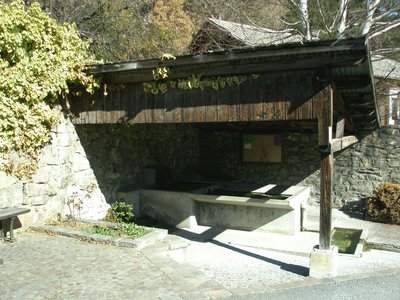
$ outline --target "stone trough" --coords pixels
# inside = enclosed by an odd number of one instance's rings
[[[262,186],[238,182],[219,183],[209,182],[181,182],[173,185],[151,189],[143,189],[127,193],[120,194],[120,198],[124,198],[125,201],[134,205],[137,217],[147,215],[171,226],[182,228],[192,228],[199,225],[247,230],[256,230],[287,234],[295,234],[301,231],[304,220],[305,210],[310,192],[310,187],[294,186],[282,186],[270,184]]]

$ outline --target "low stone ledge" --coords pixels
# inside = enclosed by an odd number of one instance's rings
[[[93,234],[69,229],[57,226],[43,225],[33,225],[29,227],[35,231],[50,234],[54,234],[73,238],[87,241],[92,242],[104,243],[107,244],[120,247],[124,247],[135,248],[139,250],[153,244],[159,240],[164,239],[168,235],[168,231],[164,229],[152,228],[148,228],[150,232],[141,237],[136,239],[130,238],[126,238],[110,236],[98,234]]]
[[[400,245],[392,244],[377,242],[367,241],[366,243],[368,248],[369,247],[375,249],[387,251],[396,252],[400,253]]]

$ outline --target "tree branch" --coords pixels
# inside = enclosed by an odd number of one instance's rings
[[[380,29],[373,32],[368,35],[368,39],[371,39],[386,32],[395,28],[399,26],[400,26],[400,20],[396,20],[398,21],[391,23],[383,28]]]

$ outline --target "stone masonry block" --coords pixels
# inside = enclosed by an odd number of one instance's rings
[[[88,161],[87,157],[79,153],[75,153],[73,157],[72,163],[74,172],[77,172],[89,169],[90,167],[89,161]]]
[[[5,188],[7,188],[13,185],[17,182],[17,179],[13,177],[8,175],[5,173],[0,171],[0,189]]]
[[[50,188],[48,184],[26,183],[24,188],[24,192],[26,196],[31,197],[46,195],[47,196],[56,194],[56,191],[54,191]]]
[[[31,197],[29,199],[29,204],[33,205],[34,206],[44,205],[49,201],[50,197],[46,195],[41,195],[43,196],[39,196]]]
[[[337,276],[338,264],[338,248],[334,247],[330,250],[321,250],[317,248],[314,248],[310,256],[310,277],[317,278],[326,278],[333,277]]]

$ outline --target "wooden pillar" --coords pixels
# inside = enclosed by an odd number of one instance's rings
[[[321,176],[321,180],[320,184],[321,188],[320,199],[320,214],[319,249],[324,250],[331,250],[331,235],[332,203],[332,190],[333,168],[333,155],[330,143],[332,139],[333,111],[333,90],[328,79],[328,85],[320,95],[318,107],[318,124],[319,144],[320,154]]]

